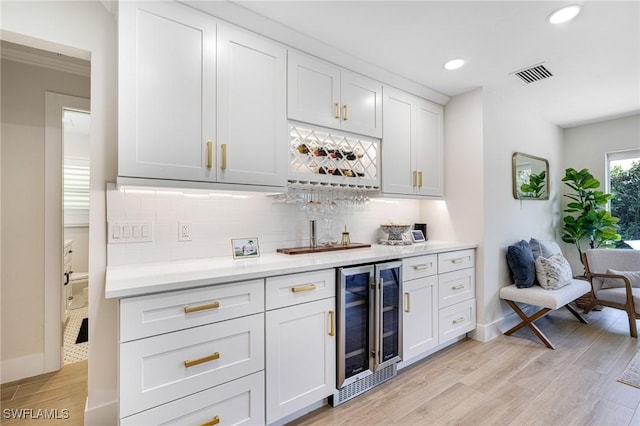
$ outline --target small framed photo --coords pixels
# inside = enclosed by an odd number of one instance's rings
[[[259,257],[259,247],[257,238],[244,238],[242,239],[232,239],[232,250],[234,259]]]
[[[425,242],[426,240],[422,230],[411,230],[411,237],[413,242]]]

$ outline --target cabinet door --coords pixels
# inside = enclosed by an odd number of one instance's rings
[[[416,116],[415,123],[415,145],[416,167],[419,172],[418,194],[428,196],[443,196],[443,137],[442,133],[443,121],[443,111],[441,106],[430,103],[426,101],[419,100],[415,109]]]
[[[409,360],[438,345],[438,311],[437,307],[438,295],[438,277],[435,275],[403,282],[404,305],[403,322],[403,360]]]
[[[266,398],[267,423],[271,423],[330,395],[334,392],[336,376],[335,363],[336,354],[335,339],[335,297],[266,312],[266,385],[268,390]]]
[[[341,73],[341,100],[342,104],[341,121],[341,129],[347,131],[379,138],[382,137],[382,84],[376,81],[354,73],[343,70]]]
[[[414,110],[413,97],[403,92],[385,86],[384,91],[384,123],[382,143],[382,193],[415,195],[415,184],[416,168],[413,159],[413,151],[414,127],[413,123],[414,117]]]
[[[326,127],[339,129],[341,120],[340,101],[340,69],[328,63],[313,58],[294,51],[288,51],[288,87],[287,110],[289,119],[315,124]]]
[[[207,140],[212,141],[215,135],[216,26],[211,17],[183,6],[167,2],[148,2],[140,3],[124,2],[120,5],[119,24],[119,99],[118,176],[203,181],[215,179],[215,172],[207,168]]]
[[[218,182],[276,186],[286,186],[287,134],[286,109],[286,50],[281,46],[268,40],[237,29],[220,25],[218,33],[218,113],[217,150],[218,156],[217,178]]]

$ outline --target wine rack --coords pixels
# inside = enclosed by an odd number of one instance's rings
[[[289,183],[297,185],[320,185],[362,190],[379,190],[380,186],[379,163],[379,141],[375,139],[364,139],[359,136],[352,135],[331,133],[326,130],[296,123],[289,123]]]

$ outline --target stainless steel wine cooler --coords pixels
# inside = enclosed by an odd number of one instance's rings
[[[338,269],[337,348],[337,389],[330,403],[335,406],[395,376],[397,371],[396,365],[401,359],[402,337],[401,331],[402,311],[402,261],[391,262]]]

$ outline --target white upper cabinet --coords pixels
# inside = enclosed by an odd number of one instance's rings
[[[382,192],[387,194],[443,197],[443,107],[404,92],[384,86],[384,128],[382,140]]]
[[[280,186],[286,185],[287,161],[288,156],[286,109],[286,51],[283,47],[258,36],[227,26],[219,25],[218,30],[218,108],[217,155],[218,161],[217,176],[218,182]]]
[[[206,166],[207,156],[207,141],[215,138],[216,56],[216,24],[209,16],[169,2],[156,2],[142,3],[122,2],[120,6],[119,23],[119,119],[118,170],[119,176],[205,181],[216,177]]]
[[[286,49],[277,43],[225,24],[220,24],[211,16],[173,2],[123,2],[120,8],[119,23],[120,68],[119,73],[119,177],[130,177],[272,186],[286,186],[287,133],[286,110]]]
[[[293,51],[288,52],[288,115],[290,119],[379,138],[382,136],[382,84],[376,81],[340,68],[330,63]]]

